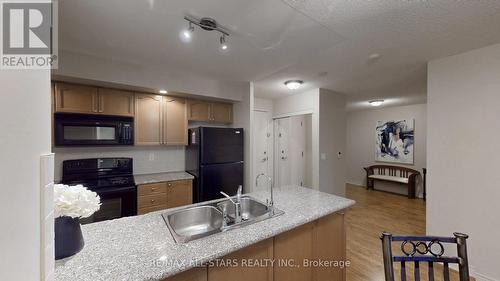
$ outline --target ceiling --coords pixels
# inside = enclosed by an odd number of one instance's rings
[[[345,94],[349,101],[348,108],[360,108],[366,106],[366,101],[375,98],[385,98],[388,105],[397,105],[426,102],[426,61],[500,42],[500,1],[491,0],[473,1],[440,0],[420,1],[382,0],[378,1],[356,0],[221,0],[66,0],[59,2],[59,47],[66,50],[126,61],[133,61],[147,65],[153,63],[190,71],[224,81],[254,81],[257,97],[279,98],[294,92],[284,88],[283,81],[291,79],[305,80],[302,90],[321,87]],[[179,38],[179,33],[188,26],[183,19],[184,15],[213,17],[232,33],[228,39],[229,52],[219,52],[219,35],[213,32],[202,32],[197,28],[191,43],[183,43]],[[380,59],[368,59],[374,53],[380,54]]]

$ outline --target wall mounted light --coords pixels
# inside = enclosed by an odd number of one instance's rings
[[[291,90],[295,90],[301,87],[301,86],[304,82],[301,80],[289,80],[285,82],[284,83],[284,84],[287,88]]]
[[[220,38],[220,47],[222,51],[226,51],[228,48],[228,46],[225,39],[225,35],[222,35]]]
[[[373,101],[369,101],[369,104],[372,106],[376,107],[382,105],[384,102],[384,100],[371,100]]]

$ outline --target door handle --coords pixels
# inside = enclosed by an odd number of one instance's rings
[[[264,158],[260,161],[265,162],[268,160],[266,156],[265,158]]]
[[[284,156],[281,157],[282,160],[286,160],[288,158]]]

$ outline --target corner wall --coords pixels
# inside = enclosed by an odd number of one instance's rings
[[[355,185],[366,186],[366,173],[363,168],[372,165],[379,164],[382,162],[375,162],[375,128],[377,121],[402,119],[407,118],[415,118],[415,124],[414,165],[406,165],[394,163],[386,163],[389,165],[400,165],[414,169],[422,173],[422,168],[426,167],[427,137],[427,104],[417,104],[415,105],[382,108],[349,112],[347,115],[347,143],[346,160],[347,168],[347,182]],[[375,183],[377,189],[403,194],[407,194],[407,187],[400,184],[380,182]],[[422,186],[420,183],[416,191],[422,191]]]
[[[50,70],[7,70],[1,69],[0,74],[0,82],[2,89],[0,96],[0,152],[1,156],[0,167],[0,173],[2,196],[0,196],[0,220],[1,224],[0,239],[0,280],[39,280],[44,273],[41,269],[41,228],[42,213],[41,196],[41,155],[50,153],[51,148],[50,106]]]
[[[455,230],[471,235],[468,241],[469,261],[472,272],[476,274],[477,280],[500,280],[500,269],[497,256],[500,251],[500,244],[496,241],[500,234],[500,203],[500,175],[499,170],[500,144],[500,44],[429,62],[428,69],[428,147],[427,153],[428,173],[427,230],[428,235],[451,235]]]

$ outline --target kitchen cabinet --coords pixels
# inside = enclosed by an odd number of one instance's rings
[[[221,123],[232,123],[232,104],[222,103],[211,103],[211,117],[212,122]]]
[[[179,180],[177,181],[173,181],[139,185],[137,193],[138,197],[137,202],[137,207],[139,215],[155,211],[192,204],[192,180]]]
[[[162,96],[143,94],[135,94],[135,145],[159,145],[163,143],[162,132]]]
[[[163,143],[169,145],[187,145],[187,132],[188,128],[187,113],[187,102],[185,99],[176,97],[170,97],[166,96],[168,97],[163,97]]]
[[[187,107],[186,100],[182,98],[137,93],[135,100],[136,107],[135,118],[135,145],[187,145]]]
[[[279,235],[274,238],[274,258],[278,261],[293,261],[294,264],[289,264],[281,266],[274,266],[274,281],[297,281],[312,280],[312,267],[303,267],[302,262],[306,259],[311,260],[313,256],[313,223],[310,223]]]
[[[165,279],[162,281],[207,281],[207,271],[206,267],[196,267],[198,268],[191,269],[171,277]]]
[[[120,116],[134,116],[134,97],[133,92],[89,86],[65,83],[58,83],[55,84],[55,95],[54,99],[55,107],[55,112],[93,114],[113,115]]]
[[[182,180],[180,181],[173,181],[167,183],[167,190],[166,194],[167,202],[167,208],[172,208],[192,204],[192,197],[193,199],[192,190],[192,180]]]
[[[210,119],[211,114],[210,113],[210,103],[206,102],[207,101],[193,100],[189,100],[188,107],[189,107],[188,112],[188,119],[191,121],[197,121],[208,122]]]
[[[188,120],[193,121],[223,123],[227,124],[232,123],[233,109],[232,104],[227,103],[211,102],[196,100],[190,100],[188,106]]]
[[[54,108],[55,112],[76,113],[98,114],[98,92],[97,87],[88,86],[65,83],[56,83],[55,87]]]
[[[134,94],[131,92],[120,90],[103,88],[99,88],[98,91],[99,98],[98,103],[98,112],[102,114],[110,115],[125,116],[134,116]]]
[[[332,214],[315,221],[313,228],[313,255],[315,260],[332,261],[346,261],[345,229],[344,222],[344,214]],[[316,267],[313,272],[314,280],[319,281],[346,280],[346,275],[345,267],[333,267]]]
[[[222,258],[223,260],[236,261],[236,264],[234,264],[223,266],[221,262],[219,265],[215,262],[209,265],[208,270],[208,281],[231,281],[235,280],[242,281],[273,281],[273,269],[270,265],[273,258],[273,239],[271,238],[240,250]],[[254,264],[254,262],[259,262],[259,264]]]

